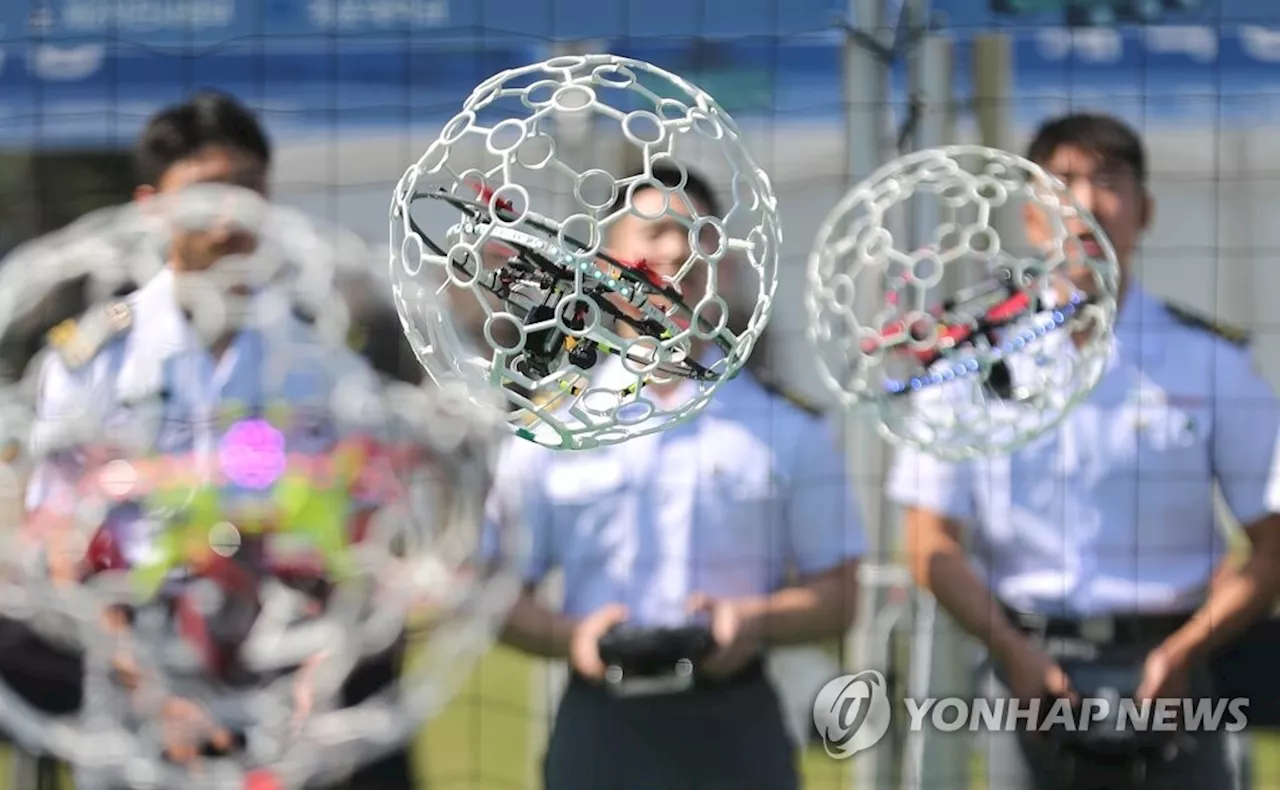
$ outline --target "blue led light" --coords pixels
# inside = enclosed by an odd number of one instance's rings
[[[1086,300],[1081,294],[1073,294],[1068,305],[1054,311],[1035,325],[1024,330],[993,349],[990,356],[990,360],[998,360],[1026,348],[1028,344],[1056,329],[1060,328],[1078,312],[1078,307]],[[899,394],[907,389],[918,390],[927,385],[951,381],[958,377],[977,373],[981,367],[975,358],[956,363],[949,368],[931,373],[926,377],[914,377],[905,382],[894,380],[886,380],[884,387],[890,394]]]

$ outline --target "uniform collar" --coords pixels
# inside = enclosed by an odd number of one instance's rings
[[[178,274],[169,266],[165,266],[131,297],[134,310],[135,325],[141,342],[148,344],[148,350],[163,354],[186,348],[202,345],[198,339],[187,315],[182,308],[176,291]],[[295,318],[286,317],[292,330],[301,325]],[[265,313],[258,316],[264,320],[275,321],[274,313],[269,316]],[[253,307],[265,309],[264,302],[258,301]]]
[[[189,328],[179,307],[175,291],[175,272],[166,265],[137,292],[134,307],[135,319],[140,330],[138,335],[145,342],[154,344],[157,349],[176,349],[185,345]]]

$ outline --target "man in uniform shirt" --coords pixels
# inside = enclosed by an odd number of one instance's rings
[[[173,231],[165,269],[127,298],[110,306],[113,320],[104,324],[96,307],[80,324],[54,333],[53,353],[42,370],[35,436],[37,444],[56,431],[61,420],[92,403],[108,416],[123,414],[122,401],[158,398],[165,413],[155,452],[185,453],[214,439],[199,415],[215,413],[219,404],[236,403],[265,407],[264,380],[269,378],[289,406],[328,415],[339,376],[369,394],[378,390],[375,374],[354,352],[340,359],[327,355],[332,370],[305,359],[306,370],[284,376],[274,369],[264,376],[265,368],[278,363],[260,332],[233,332],[209,345],[199,338],[179,303],[183,280],[207,270],[228,256],[253,252],[258,241],[252,233],[227,226]],[[253,114],[228,96],[205,92],[154,116],[140,137],[136,153],[140,183],[135,199],[142,202],[201,184],[227,184],[266,196],[271,154],[269,141]],[[58,507],[76,474],[48,461],[38,467],[28,487],[28,508],[36,518]],[[407,748],[354,773],[352,787],[404,789],[415,785]],[[399,651],[362,663],[344,690],[345,704],[353,704],[384,687],[396,675]],[[38,698],[42,679],[31,674],[34,663],[4,666],[5,680],[19,689],[31,688]],[[68,665],[62,676],[72,710],[79,706],[81,669],[79,656],[60,656]],[[300,318],[289,318],[288,341],[303,346],[313,330]],[[52,650],[33,634],[27,637],[42,656]],[[56,338],[77,338],[89,345],[75,349]],[[175,744],[170,753],[191,754],[191,744]],[[328,435],[323,427],[316,427],[315,436]]]
[[[559,706],[543,768],[547,790],[699,790],[706,788],[784,790],[798,786],[794,752],[776,697],[762,670],[762,654],[769,646],[822,641],[845,633],[852,621],[863,542],[860,519],[836,433],[828,423],[746,372],[723,383],[700,417],[678,427],[602,449],[563,453],[513,438],[498,464],[488,514],[492,521],[530,530],[533,549],[524,573],[527,589],[510,612],[503,641],[533,655],[568,661],[572,676]],[[617,626],[677,627],[702,618],[715,640],[712,654],[694,664],[692,687],[682,691],[622,697],[619,685],[608,684],[599,642]],[[652,186],[635,190],[633,213],[611,227],[606,246],[619,260],[643,260],[660,275],[672,276],[691,255],[688,227],[671,217],[648,221],[662,211],[663,192]],[[713,192],[695,173],[688,173],[684,192],[700,216],[720,216]],[[557,566],[563,571],[564,601],[561,611],[551,611],[535,596],[539,583]],[[646,386],[647,396],[677,404],[689,399],[694,382]],[[702,274],[683,279],[684,299],[693,305],[707,286]],[[681,183],[681,172],[656,166],[652,179],[671,188]],[[602,362],[594,381],[625,373],[620,363]],[[689,214],[684,199],[673,193],[671,209]],[[728,264],[719,270],[722,289],[730,275]],[[713,351],[697,347],[704,364]]]
[[[1108,116],[1081,114],[1054,119],[1038,129],[1028,156],[1064,181],[1114,244],[1122,274],[1113,354],[1095,391],[1053,431],[1011,455],[951,465],[912,448],[899,451],[889,481],[889,495],[904,507],[909,559],[915,577],[966,630],[988,647],[992,668],[985,691],[995,698],[1073,700],[1109,686],[1140,700],[1214,697],[1205,661],[1219,646],[1270,610],[1280,579],[1280,520],[1264,498],[1280,423],[1280,409],[1267,383],[1254,371],[1244,337],[1149,295],[1133,277],[1132,256],[1153,215],[1144,145],[1132,129]],[[992,789],[1083,786],[1102,763],[1093,752],[1075,752],[1053,732],[992,733],[987,759]],[[1158,788],[1227,787],[1233,775],[1223,732],[1187,732],[1174,760],[1137,761],[1128,767]],[[1253,545],[1247,565],[1213,579],[1224,558],[1224,540],[1215,526],[1213,493],[1215,480]],[[1035,244],[1050,238],[1044,216],[1028,208],[1028,238]],[[1099,255],[1098,241],[1085,237],[1086,254]],[[1098,681],[1103,667],[1111,667],[1107,681]]]

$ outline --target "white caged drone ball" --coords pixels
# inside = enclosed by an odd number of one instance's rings
[[[500,73],[479,86],[396,188],[391,208],[391,279],[404,330],[421,363],[435,381],[462,378],[472,390],[501,390],[507,402],[512,433],[537,443],[565,450],[613,444],[679,424],[697,415],[723,381],[739,372],[768,320],[776,285],[781,232],[771,182],[749,153],[735,122],[708,94],[685,80],[647,63],[610,55],[567,56]],[[628,260],[610,252],[610,230],[630,215],[687,235],[679,253],[662,260]],[[685,190],[690,171],[684,161],[710,172],[727,171],[729,206],[722,216],[710,216]],[[684,379],[688,385],[672,401],[655,401],[645,386]],[[655,189],[664,197],[660,208],[645,213],[636,208],[636,193]],[[590,155],[568,142],[575,131],[590,138]],[[618,175],[628,157],[641,163],[636,175]],[[606,167],[599,153],[616,142]],[[416,211],[440,214],[434,222]]]
[[[16,744],[70,764],[78,787],[189,788],[298,787],[330,784],[408,742],[448,700],[494,636],[517,592],[523,536],[482,519],[495,452],[505,433],[495,404],[486,408],[452,385],[422,387],[381,378],[348,342],[355,319],[347,310],[360,258],[366,271],[383,257],[311,218],[237,187],[208,184],[101,211],[17,249],[0,267],[0,616],[0,725]],[[84,294],[84,310],[46,335],[47,319],[67,294]],[[79,714],[56,717],[30,690],[52,698],[79,691]],[[396,682],[368,684],[380,668]]]
[[[866,406],[873,411],[886,438],[952,461],[1015,451],[1057,424],[1097,386],[1111,349],[1119,268],[1110,240],[1064,184],[1033,163],[1009,152],[976,146],[953,146],[917,152],[892,161],[854,188],[831,212],[821,227],[810,256],[806,294],[809,337],[818,350],[820,376],[846,407]],[[889,228],[905,217],[933,226],[932,238],[916,249],[895,239]],[[1017,232],[1001,225],[1003,216]]]

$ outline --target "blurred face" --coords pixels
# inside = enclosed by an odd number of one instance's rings
[[[1044,165],[1045,169],[1062,180],[1082,207],[1091,213],[1114,247],[1123,279],[1128,276],[1132,255],[1150,222],[1153,205],[1145,186],[1129,166],[1121,163],[1108,163],[1096,154],[1080,148],[1068,145],[1060,147]],[[1033,244],[1041,246],[1052,242],[1053,227],[1041,210],[1029,205],[1027,209],[1028,239]],[[1100,245],[1078,220],[1067,225],[1068,231],[1079,234],[1084,243],[1084,254],[1090,257],[1100,257],[1103,251]],[[1093,279],[1085,266],[1074,266],[1069,269],[1072,282],[1088,293],[1095,289]]]
[[[689,218],[697,212],[705,216],[706,212],[695,206],[692,210],[681,197],[654,189],[645,189],[634,192],[632,211],[611,227],[606,250],[615,258],[630,263],[644,260],[652,271],[662,277],[674,277],[695,252],[691,247],[689,226],[674,216],[667,215],[655,220],[649,218],[656,216],[666,208],[680,217]],[[706,294],[708,282],[708,263],[699,258],[677,285],[685,304],[693,308]],[[709,251],[717,245],[713,230],[699,243]],[[662,297],[651,297],[651,303],[663,309],[671,306]],[[727,266],[719,269],[722,279]]]
[[[154,187],[141,187],[135,196],[138,201],[145,201],[157,194],[171,194],[198,184],[223,184],[245,188],[265,197],[267,176],[265,164],[252,154],[233,148],[221,146],[209,146],[170,167]],[[176,271],[203,272],[226,256],[251,254],[258,242],[252,233],[229,222],[215,223],[199,230],[175,229],[170,250],[170,262]]]

